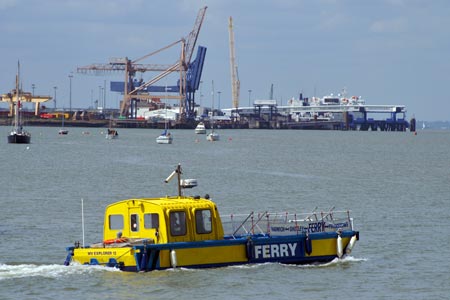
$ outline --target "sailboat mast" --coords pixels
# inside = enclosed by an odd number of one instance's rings
[[[165,99],[166,97],[165,102],[165,134],[167,134],[168,127],[168,123],[167,108],[168,94],[167,81],[166,79],[165,92]]]
[[[211,124],[212,124],[211,128],[212,126],[212,131],[214,131],[214,80],[212,80],[212,93],[211,91],[212,97],[212,117],[211,117],[212,119]]]
[[[20,72],[20,63],[18,60],[18,69],[16,77],[16,100],[15,111],[14,124],[16,131],[18,130],[19,126],[19,117],[20,101],[19,90]]]

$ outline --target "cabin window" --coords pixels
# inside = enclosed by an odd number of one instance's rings
[[[112,230],[122,230],[124,226],[124,220],[123,215],[109,215],[109,229]]]
[[[186,234],[186,213],[183,211],[177,211],[173,212],[170,212],[169,218],[170,220],[170,231],[172,236],[181,236]]]
[[[211,217],[211,211],[208,209],[204,209],[202,210],[196,210],[195,213],[196,230],[197,234],[205,234],[210,233],[212,232]]]
[[[149,214],[144,214],[144,228],[147,229],[155,229],[159,228],[159,215],[156,213],[147,213]]]
[[[139,231],[139,215],[137,214],[132,214],[130,217],[130,227],[132,232],[136,232]]]

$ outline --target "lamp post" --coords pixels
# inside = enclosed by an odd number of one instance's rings
[[[56,112],[56,94],[57,86],[52,87],[54,88],[54,109]]]
[[[106,80],[104,80],[103,95],[103,106],[105,110],[106,108]]]
[[[248,91],[249,95],[248,102],[249,108],[251,106],[250,103],[251,99],[250,101],[251,97],[251,93],[252,91],[250,88]]]
[[[35,84],[32,84],[32,96],[34,96]]]
[[[202,91],[202,87],[203,81],[200,81],[200,105],[198,106],[202,107],[202,98],[203,96]]]
[[[220,106],[221,108],[220,103],[220,99],[221,91],[219,91],[217,92],[218,96],[218,108],[220,112]]]
[[[71,116],[72,108],[72,81],[73,75],[71,74],[67,77],[69,77],[69,117]]]
[[[102,107],[102,86],[98,86],[99,88],[99,95],[97,108],[98,108]]]

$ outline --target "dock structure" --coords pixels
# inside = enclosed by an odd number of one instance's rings
[[[405,131],[410,126],[406,118],[406,107],[403,105],[362,105],[330,105],[291,107],[287,106],[278,108],[287,113],[298,123],[317,122],[327,122],[333,125],[334,129],[371,131]]]
[[[368,105],[364,104],[344,105],[340,104],[336,105],[297,105],[277,106],[276,100],[256,100],[253,107],[242,107],[238,109],[240,118],[249,124],[249,128],[272,129],[307,129],[330,130],[348,130],[371,131],[406,131],[410,125],[406,118],[406,107],[403,105]],[[230,116],[233,109],[223,109],[224,114]]]

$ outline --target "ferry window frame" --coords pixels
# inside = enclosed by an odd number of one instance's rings
[[[139,215],[137,214],[131,214],[130,217],[130,231],[133,232],[138,232],[139,230]]]
[[[195,215],[196,233],[199,234],[210,234],[212,231],[212,218],[211,216],[212,214],[210,209],[198,209],[196,210],[195,211]]]
[[[159,214],[157,213],[148,213],[144,214],[144,228],[147,229],[158,229],[159,227]]]
[[[124,216],[121,214],[112,214],[108,216],[109,222],[109,229],[112,230],[123,230],[124,226]]]
[[[170,234],[173,236],[181,236],[186,235],[187,231],[186,220],[186,212],[184,211],[171,211],[169,214]]]

